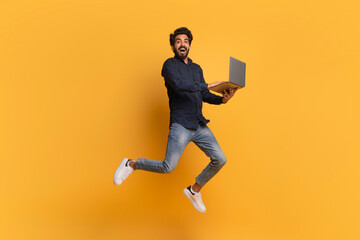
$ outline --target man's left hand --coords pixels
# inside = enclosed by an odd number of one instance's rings
[[[222,103],[226,103],[233,97],[235,93],[238,89],[239,88],[232,89],[231,87],[228,91],[224,90],[222,93],[223,97],[222,99]]]

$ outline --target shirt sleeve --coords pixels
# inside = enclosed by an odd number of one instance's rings
[[[207,89],[201,91],[202,99],[205,102],[212,104],[218,105],[222,103],[222,99],[223,97],[217,95],[212,93]],[[200,67],[201,82],[205,83],[205,81],[203,75],[202,69]]]
[[[177,68],[175,64],[175,63],[170,60],[166,60],[163,66],[162,73],[162,75],[167,83],[176,91],[178,91],[195,92],[204,90],[208,88],[208,85],[204,82],[197,82],[187,81],[183,79],[180,72]]]

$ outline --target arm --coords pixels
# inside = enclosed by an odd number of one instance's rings
[[[201,91],[202,99],[205,102],[212,104],[218,105],[222,103],[222,99],[223,97],[216,95],[212,93],[207,89]],[[200,73],[201,79],[199,80],[203,83],[205,83],[205,81],[203,75],[202,69],[200,67]],[[211,84],[209,84],[209,89],[211,86]],[[212,84],[215,85],[217,84]],[[218,83],[217,81],[216,83]]]
[[[205,102],[212,104],[218,105],[222,103],[223,103],[223,97],[213,94],[207,89],[202,91],[201,90],[202,100]]]
[[[164,63],[162,71],[162,75],[167,83],[176,91],[180,91],[195,92],[204,90],[208,88],[208,85],[204,82],[193,82],[184,80],[175,65],[171,60],[168,60]]]

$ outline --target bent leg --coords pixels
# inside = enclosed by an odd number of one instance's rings
[[[174,170],[177,165],[180,158],[184,150],[187,145],[191,140],[192,132],[179,124],[174,123],[170,125],[170,130],[169,132],[167,145],[166,154],[164,161],[145,159],[147,158],[138,158],[136,162],[136,169],[138,169],[152,172],[163,173],[169,173]]]
[[[198,128],[197,132],[192,141],[210,158],[210,163],[206,167],[200,174],[196,179],[196,183],[198,183],[201,187],[205,185],[208,181],[216,175],[220,169],[224,166],[226,162],[226,158],[217,141],[210,129],[206,125]]]

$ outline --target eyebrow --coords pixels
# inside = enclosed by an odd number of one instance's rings
[[[180,40],[182,39],[180,38],[175,38],[175,41]],[[187,38],[183,39],[189,41],[189,39]]]

